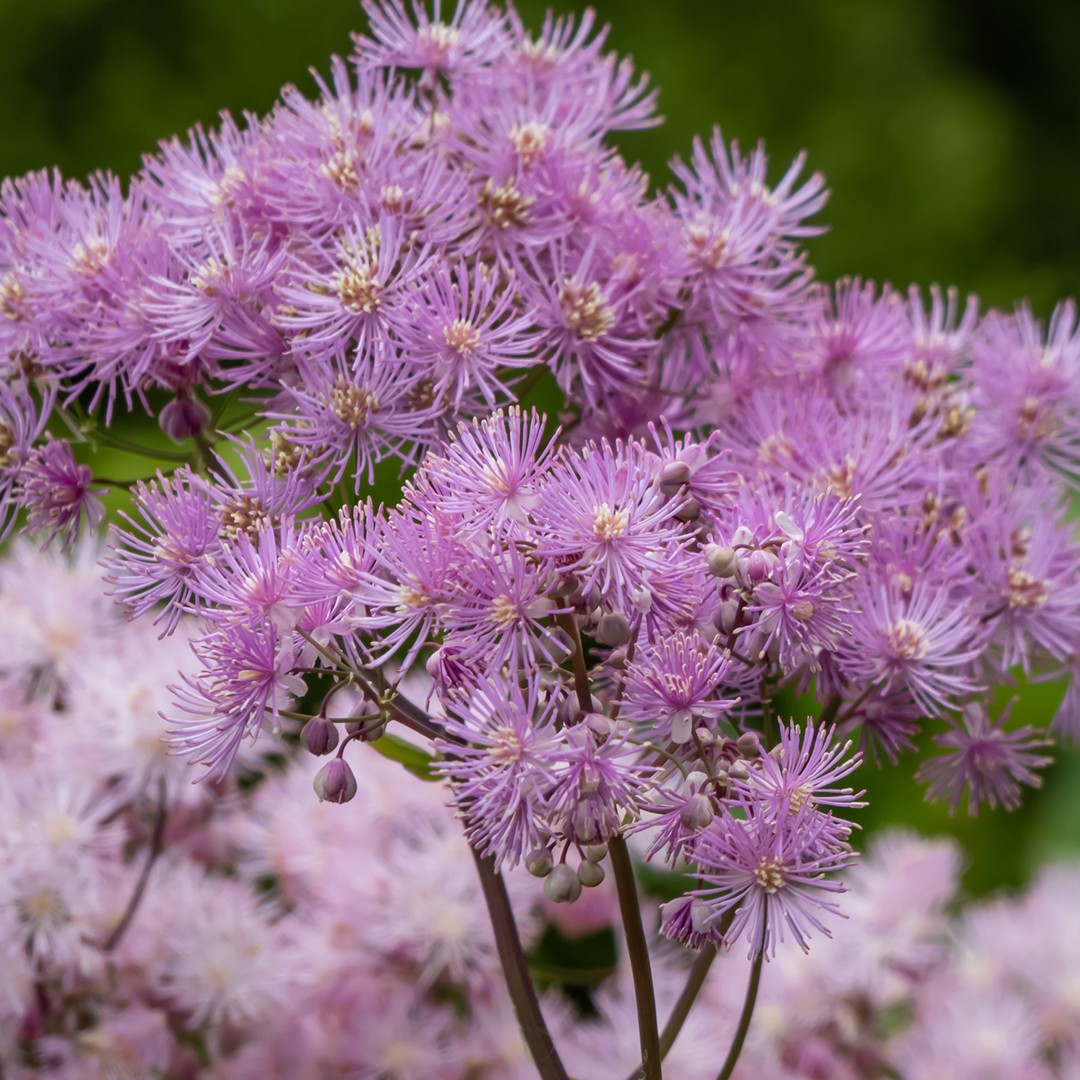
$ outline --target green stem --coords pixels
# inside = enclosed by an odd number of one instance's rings
[[[204,471],[212,464],[214,459],[211,440],[201,431],[196,433],[191,437],[195,445],[194,464],[196,471]]]
[[[224,395],[219,396],[212,412],[208,426],[211,430],[215,430],[228,409],[236,398],[238,393],[238,388],[234,388]]]
[[[495,936],[496,946],[512,1003],[525,1041],[542,1080],[569,1080],[543,1016],[529,972],[504,882],[491,857],[482,855],[473,848],[473,854]]]
[[[769,686],[767,676],[763,674],[760,687],[762,710],[762,718],[763,738],[767,748],[774,747],[778,743],[777,720],[776,714],[773,704],[773,696]]]
[[[154,460],[167,461],[182,464],[189,462],[189,455],[181,453],[147,447],[102,430],[98,428],[88,435],[90,439],[99,441],[107,446]]]
[[[724,1064],[716,1080],[729,1080],[743,1048],[753,1014],[760,982],[764,957],[764,921],[767,917],[767,908],[763,914],[762,941],[760,950],[754,958],[743,1007],[733,1041]]]
[[[609,855],[615,881],[635,992],[641,1053],[641,1066],[636,1075],[641,1080],[662,1080],[661,1065],[662,1057],[652,976],[648,948],[642,922],[638,893],[631,860],[625,840],[619,835],[609,841]]]
[[[634,984],[642,1059],[638,1075],[643,1080],[661,1080],[658,1025],[648,948],[643,928],[636,882],[628,849],[624,839],[617,835],[610,840],[608,846]],[[572,613],[564,613],[557,617],[558,623],[571,637],[574,647],[571,663],[579,706],[583,712],[592,712],[592,697],[580,631]]]

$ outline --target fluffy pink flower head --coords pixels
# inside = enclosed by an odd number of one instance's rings
[[[981,803],[986,802],[992,810],[1000,805],[1011,811],[1019,805],[1022,784],[1040,788],[1042,778],[1034,771],[1048,765],[1052,759],[1041,751],[1048,747],[1049,739],[1028,726],[1006,732],[1005,725],[1015,704],[1013,700],[995,720],[991,720],[985,708],[976,702],[962,709],[960,721],[944,734],[935,737],[935,742],[946,752],[923,763],[915,778],[927,785],[927,799],[948,800],[952,814],[960,808],[967,788],[967,811],[972,816],[977,814]]]

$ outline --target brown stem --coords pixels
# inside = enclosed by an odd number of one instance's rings
[[[569,1080],[544,1019],[529,973],[504,882],[491,857],[482,855],[473,848],[473,854],[495,936],[497,950],[517,1019],[528,1048],[542,1080]]]
[[[642,922],[638,893],[631,860],[625,840],[619,835],[609,841],[609,853],[620,907],[620,911],[634,985],[642,1060],[640,1069],[635,1075],[642,1080],[662,1080],[661,1065],[662,1056],[655,999],[648,948]]]
[[[164,845],[163,841],[167,814],[166,809],[167,788],[164,776],[159,778],[158,799],[151,833],[150,850],[127,906],[121,918],[101,947],[105,954],[114,951],[130,925],[139,906],[147,887],[151,870],[163,850]]]
[[[614,836],[608,845],[634,984],[642,1059],[637,1075],[643,1080],[661,1080],[658,1025],[648,948],[643,928],[638,893],[631,860],[625,840],[620,836]],[[575,688],[580,708],[586,712],[592,711],[592,697],[580,631],[572,614],[558,615],[559,625],[568,633],[575,645],[571,659]]]
[[[581,635],[576,619],[572,613],[562,613],[557,616],[558,625],[570,636],[574,646],[574,650],[570,658],[573,672],[575,689],[580,709],[586,713],[593,712],[592,698]]]
[[[692,966],[686,983],[660,1036],[660,1051],[662,1057],[666,1057],[676,1040],[706,979],[713,962],[718,954],[715,946],[706,946],[698,955]]]
[[[625,671],[620,679],[610,713],[610,718],[613,723],[618,719],[627,682]],[[636,653],[636,645],[640,632],[641,624],[640,619],[633,631],[627,647],[625,657],[627,666],[632,664]]]
[[[423,710],[402,696],[395,695],[387,701],[371,683],[363,671],[348,663],[345,659],[322,646],[310,635],[299,628],[298,633],[321,655],[333,665],[335,670],[357,686],[368,700],[381,707],[387,703],[393,717],[405,726],[427,738],[457,741]]]
[[[842,703],[842,696],[837,692],[833,692],[826,702],[818,719],[819,725],[830,725],[835,719]]]
[[[767,674],[763,674],[760,683],[760,691],[762,710],[762,724],[763,738],[766,746],[770,748],[777,743],[776,718],[775,711],[773,707],[773,696],[769,686]]]
[[[753,960],[744,1003],[734,1038],[723,1066],[716,1080],[729,1080],[743,1048],[753,1015],[762,971],[765,949],[764,926],[759,950]],[[767,910],[763,917],[767,919]]]
[[[844,722],[856,713],[858,709],[874,690],[874,686],[869,686],[862,692],[858,698],[844,709],[837,718],[837,722]]]

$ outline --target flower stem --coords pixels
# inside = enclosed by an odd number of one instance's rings
[[[818,726],[827,726],[834,722],[838,712],[842,703],[842,696],[837,692],[833,692],[826,702],[817,720]]]
[[[164,832],[166,821],[166,801],[167,791],[165,778],[161,776],[158,787],[158,799],[153,822],[150,843],[150,850],[127,906],[121,918],[101,947],[103,953],[110,953],[116,948],[132,921],[147,887],[151,870],[163,850]]]
[[[570,637],[574,646],[574,650],[570,658],[573,672],[575,690],[581,712],[590,713],[593,707],[591,691],[581,634],[573,613],[562,613],[557,616],[557,623]]]
[[[764,957],[764,936],[762,946],[754,958],[742,1011],[733,1041],[724,1064],[716,1080],[729,1080],[741,1053],[749,1029],[755,1006],[761,976]]]
[[[706,979],[717,953],[716,947],[708,946],[701,951],[695,960],[685,985],[660,1036],[660,1048],[661,1058],[666,1057],[676,1040]]]
[[[518,934],[505,884],[491,857],[482,855],[472,848],[482,888],[495,936],[497,951],[521,1031],[542,1080],[569,1080],[561,1061],[541,1011]]]
[[[661,1051],[654,991],[648,949],[642,923],[638,893],[631,860],[625,840],[619,835],[609,841],[609,852],[633,979],[638,1018],[639,1035],[642,1059],[640,1068],[635,1075],[643,1080],[661,1080]]]

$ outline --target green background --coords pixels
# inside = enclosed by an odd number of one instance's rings
[[[854,0],[703,3],[699,0],[609,1],[595,4],[602,21],[612,21],[611,47],[633,55],[660,88],[664,127],[623,137],[624,152],[643,161],[658,185],[667,184],[666,162],[717,123],[746,147],[764,138],[779,176],[798,150],[809,150],[809,169],[824,171],[833,194],[823,216],[831,231],[811,243],[811,257],[824,279],[855,273],[904,288],[910,283],[954,285],[1000,308],[1028,298],[1038,316],[1047,317],[1058,299],[1077,294],[1080,271],[1080,62],[1080,4],[1055,0],[1022,7],[1009,0]],[[0,176],[55,165],[76,178],[100,167],[128,175],[158,140],[200,122],[213,125],[219,110],[266,112],[284,81],[311,89],[308,69],[349,48],[349,33],[363,24],[356,0],[39,0],[34,4],[0,3]],[[860,816],[868,834],[887,821],[907,821],[926,831],[951,831],[963,838],[969,855],[968,888],[974,892],[1021,881],[1049,854],[1080,850],[1080,755],[1072,750],[1049,771],[1044,791],[1029,794],[1023,811],[950,820],[940,808],[923,806],[911,778],[915,762],[885,772],[863,771],[872,806]],[[1025,693],[1016,717],[1045,724],[1061,690],[1044,687]],[[538,26],[545,6],[528,0],[517,5],[527,24]]]

